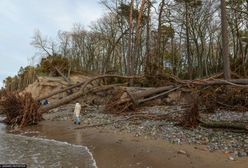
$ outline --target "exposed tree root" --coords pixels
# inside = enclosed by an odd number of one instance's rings
[[[125,114],[131,110],[135,110],[135,108],[143,103],[154,99],[166,97],[166,95],[179,89],[183,92],[183,89],[187,89],[191,92],[196,92],[199,96],[199,100],[189,98],[193,102],[189,102],[190,108],[186,110],[185,114],[181,120],[181,125],[185,127],[196,127],[199,123],[200,118],[199,117],[198,105],[205,106],[207,110],[212,109],[213,111],[217,108],[229,109],[233,110],[244,111],[248,111],[248,92],[247,88],[248,80],[244,79],[238,79],[226,81],[217,79],[213,79],[220,75],[215,75],[217,76],[199,80],[192,81],[188,80],[179,80],[181,79],[171,77],[177,85],[170,85],[162,87],[154,88],[144,91],[132,92],[128,89],[119,91],[106,105],[106,112],[116,114]],[[17,125],[21,127],[36,123],[41,120],[41,115],[52,109],[68,103],[89,93],[102,92],[112,89],[120,84],[115,84],[96,86],[94,82],[109,79],[113,80],[116,79],[123,81],[131,79],[140,79],[144,77],[136,77],[113,75],[104,75],[95,77],[61,90],[56,91],[34,101],[30,93],[26,93],[22,94],[6,92],[2,97],[0,104],[4,109],[3,111],[7,116],[6,122],[11,125]],[[62,99],[48,105],[40,107],[37,102],[42,99],[47,98],[62,92],[76,88],[76,87],[81,88],[74,93]],[[136,115],[131,117],[132,120],[139,119],[164,120],[170,119],[168,115],[142,114],[132,113]],[[224,126],[218,125],[218,126],[222,127]]]
[[[192,98],[193,100],[192,106],[187,110],[186,110],[180,123],[183,127],[190,128],[198,126],[199,122],[198,121],[200,117],[199,118],[199,114],[198,103],[196,99]]]
[[[3,108],[3,111],[6,116],[6,120],[5,121],[8,125],[22,127],[29,125],[37,124],[42,118],[41,114],[39,112],[38,114],[39,104],[31,97],[33,96],[29,93],[23,93],[22,95],[17,93],[10,92],[6,92],[4,95],[4,99],[0,102],[0,104]]]

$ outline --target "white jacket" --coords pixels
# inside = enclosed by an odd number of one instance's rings
[[[74,111],[74,116],[79,117],[80,115],[81,109],[81,105],[78,103],[76,103]]]

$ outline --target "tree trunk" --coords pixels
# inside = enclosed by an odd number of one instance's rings
[[[232,129],[243,130],[248,131],[248,123],[236,122],[220,121],[204,121],[200,120],[200,125],[204,127],[211,128],[215,128],[228,129]]]
[[[86,94],[92,90],[89,90],[85,91],[85,88],[92,82],[96,80],[104,79],[105,78],[113,78],[128,79],[141,78],[137,76],[129,76],[111,75],[103,75],[101,76],[97,76],[86,81],[82,83],[81,83],[77,85],[82,85],[81,89],[78,92],[64,98],[58,101],[48,105],[40,108],[39,111],[41,113],[45,113],[52,109],[68,103]],[[71,87],[75,87],[77,86],[73,86]],[[68,90],[68,89],[69,88],[65,89]]]
[[[82,96],[88,92],[84,92],[80,91],[81,92],[78,92],[64,98],[63,99],[56,102],[40,108],[38,111],[38,112],[42,114],[43,113],[45,113],[52,109],[68,103]]]
[[[69,90],[73,89],[77,87],[79,87],[85,83],[85,81],[78,83],[69,87],[59,90],[53,92],[48,94],[48,95],[43,96],[36,99],[36,101],[41,101],[41,100],[49,98],[60,93],[65,92]]]
[[[151,8],[151,4],[150,0],[148,0],[147,5],[148,10],[147,13],[147,19],[146,23],[147,21],[146,32],[146,51],[144,60],[145,62],[144,72],[145,76],[150,74],[151,72],[150,65],[151,61],[150,50],[150,23],[151,17],[150,19]]]
[[[224,76],[226,80],[232,79],[231,78],[230,64],[229,55],[229,45],[228,30],[228,26],[226,10],[226,2],[225,0],[221,0],[221,20],[222,36],[222,51],[224,66]]]
[[[186,18],[186,40],[187,52],[188,68],[188,73],[189,79],[192,79],[193,77],[193,71],[192,62],[192,58],[190,52],[190,47],[189,32],[189,14],[188,7],[189,7],[187,2],[185,2]]]
[[[156,59],[155,58],[155,63],[153,64],[157,65],[157,72],[155,70],[155,73],[158,73],[158,74],[163,71],[163,64],[164,58],[163,60],[164,55],[163,54],[163,50],[161,46],[161,28],[163,23],[162,22],[162,16],[164,11],[165,1],[166,0],[162,0],[160,4],[160,7],[158,19],[158,30],[157,45],[157,53],[155,57]]]
[[[134,0],[132,0],[131,3],[130,7],[129,22],[129,32],[128,47],[128,75],[131,75],[129,76],[133,75],[133,66],[134,68],[133,61],[133,55],[131,54],[133,54],[132,50],[133,52],[132,41],[133,25],[133,8]]]
[[[138,61],[139,61],[140,56],[140,52],[138,51],[142,50],[141,41],[141,24],[144,11],[145,4],[145,0],[142,0],[140,9],[137,21],[136,34],[135,41],[134,54],[137,60],[136,61],[136,69],[135,67],[136,73],[138,69],[139,70],[138,64],[139,65],[140,65]]]

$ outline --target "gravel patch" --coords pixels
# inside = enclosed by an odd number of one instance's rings
[[[248,133],[237,133],[231,132],[227,130],[209,129],[204,128],[200,126],[194,129],[186,129],[179,126],[175,122],[165,121],[141,120],[137,120],[133,121],[125,120],[128,116],[119,116],[103,113],[103,107],[97,106],[95,107],[88,107],[83,110],[81,114],[81,125],[84,126],[106,124],[104,127],[111,129],[115,132],[127,132],[132,134],[135,136],[142,136],[146,138],[162,139],[170,142],[176,144],[196,144],[207,145],[206,150],[213,151],[220,150],[227,154],[229,158],[235,159],[239,157],[244,157],[248,156]],[[203,114],[204,118],[207,119],[217,121],[221,120],[230,121],[248,121],[248,113],[241,113],[225,111],[219,111],[213,114]],[[156,106],[152,107],[141,108],[138,112],[160,114],[164,114],[169,113],[174,110],[178,110],[173,117],[177,117],[182,116],[183,112],[181,107],[171,106]],[[57,109],[52,113],[48,114],[50,120],[73,120],[73,105],[69,105],[62,108]]]

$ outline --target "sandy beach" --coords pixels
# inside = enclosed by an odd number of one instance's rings
[[[25,164],[29,168],[174,168],[248,168],[248,16],[248,0],[108,0],[10,0],[0,0],[0,61],[0,168],[5,164]]]
[[[143,137],[136,137],[131,134],[115,131],[105,128],[90,128],[79,130],[73,129],[76,127],[73,122],[68,120],[69,121],[42,121],[39,125],[26,128],[24,131],[28,134],[31,132],[36,132],[35,136],[41,136],[50,139],[54,139],[60,141],[87,146],[92,154],[99,168],[129,168],[127,167],[136,168],[187,168],[218,168],[222,167],[231,168],[246,168],[247,164],[248,158],[244,157],[234,161],[229,160],[225,154],[219,151],[215,152],[210,152],[207,150],[205,145],[178,145],[169,143],[163,140],[155,140],[151,138]]]

